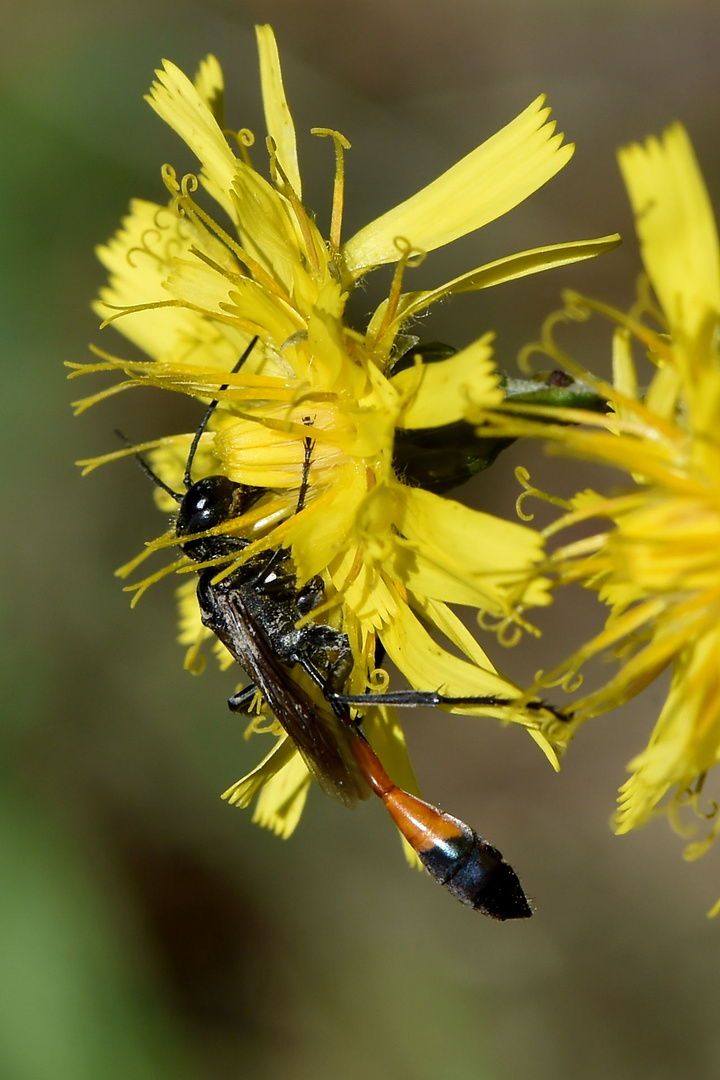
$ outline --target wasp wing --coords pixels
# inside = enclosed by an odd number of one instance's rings
[[[245,602],[242,590],[234,587],[230,578],[213,584],[211,573],[202,575],[198,584],[198,598],[204,625],[212,630],[259,689],[271,710],[298,750],[312,775],[324,792],[348,806],[369,796],[370,790],[360,773],[351,748],[351,740],[359,737],[329,709],[314,701],[293,676],[291,670],[278,659],[262,628]]]

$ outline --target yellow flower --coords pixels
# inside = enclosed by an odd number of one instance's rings
[[[574,410],[533,410],[535,415],[564,421],[569,427],[514,420],[515,430],[553,439],[553,450],[612,465],[629,474],[634,482],[626,491],[606,497],[586,490],[573,499],[568,512],[546,532],[547,536],[580,522],[604,519],[612,526],[558,549],[550,562],[559,583],[578,581],[598,591],[611,610],[604,629],[574,654],[567,664],[542,678],[541,686],[563,679],[567,685],[586,661],[611,648],[622,662],[611,680],[572,704],[575,720],[558,739],[564,742],[580,722],[631,698],[671,665],[671,686],[649,744],[630,764],[632,774],[621,790],[615,828],[622,834],[646,821],[668,795],[664,805],[676,821],[678,808],[690,801],[700,814],[698,799],[705,775],[720,759],[720,353],[720,256],[715,218],[686,130],[677,123],[658,138],[620,150],[619,162],[634,211],[644,266],[660,306],[643,285],[636,307],[627,315],[573,294],[567,294],[565,311],[548,319],[542,349],[577,375],[579,368],[557,347],[552,334],[558,323],[599,312],[617,321],[613,348],[614,386],[594,382],[612,406],[606,416]],[[639,342],[655,368],[647,388],[640,391],[632,340]],[[689,845],[685,855],[691,859],[705,850],[720,826],[716,824],[705,841]]]
[[[319,574],[325,583],[325,604],[315,612],[348,634],[355,662],[348,693],[383,688],[388,676],[374,667],[377,641],[413,687],[455,697],[489,695],[515,700],[519,690],[497,670],[448,604],[470,605],[504,625],[518,620],[515,609],[548,602],[545,580],[527,581],[543,554],[536,532],[400,482],[392,467],[395,430],[440,427],[460,421],[469,404],[498,405],[502,399],[488,333],[444,362],[423,364],[421,351],[401,368],[418,340],[402,334],[405,324],[437,300],[593,256],[617,244],[618,237],[556,245],[508,256],[429,291],[402,292],[403,273],[427,253],[491,221],[530,195],[569,161],[573,148],[561,143],[540,97],[511,123],[419,193],[341,242],[345,138],[333,131],[314,130],[334,142],[336,166],[330,233],[327,242],[304,207],[295,133],[271,28],[257,30],[269,160],[269,180],[251,163],[252,133],[224,129],[222,71],[213,56],[204,61],[194,83],[168,61],[158,73],[147,100],[199,158],[201,172],[178,179],[169,165],[162,172],[171,196],[169,207],[136,200],[116,236],[98,252],[111,277],[95,308],[152,358],[138,363],[107,356],[82,370],[123,370],[128,380],[78,404],[80,408],[129,386],[158,386],[219,404],[194,460],[193,478],[218,473],[266,492],[248,513],[225,523],[224,529],[252,540],[239,561],[282,546],[290,549],[300,585]],[[259,794],[256,817],[285,836],[295,827],[307,792],[309,773],[288,739],[279,730],[276,745],[260,766],[225,794],[242,806]],[[400,727],[391,709],[369,709],[363,728],[399,784],[415,789]],[[397,265],[390,293],[361,333],[343,321],[348,296],[362,275],[387,262]],[[179,491],[192,433],[142,444],[159,476]],[[182,636],[194,667],[204,631],[192,589],[182,589]],[[524,723],[539,742],[537,711],[502,705],[472,710]],[[313,441],[306,506],[296,513],[307,436]],[[195,198],[199,187],[218,204],[224,227]],[[236,361],[257,334],[258,340],[240,371],[232,372]],[[178,542],[172,532],[147,547],[149,552]],[[186,557],[169,569],[193,569]],[[172,500],[159,492],[160,507],[171,508]],[[85,465],[124,456],[124,450]]]

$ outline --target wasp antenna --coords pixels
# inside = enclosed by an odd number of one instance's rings
[[[189,489],[192,485],[191,474],[192,466],[199,442],[212,415],[219,403],[219,399],[214,399],[208,407],[193,438],[187,460],[184,477],[184,486]],[[231,373],[237,373],[247,359],[258,340],[258,335],[255,335],[232,369]],[[228,389],[229,384],[224,384],[219,388],[221,392]]]
[[[154,484],[162,489],[177,502],[181,504],[183,496],[176,492],[165,483],[151,468],[139,453],[135,453],[134,456],[137,462],[143,471],[151,480]],[[119,429],[115,429],[115,434],[129,447],[133,446],[130,441]]]

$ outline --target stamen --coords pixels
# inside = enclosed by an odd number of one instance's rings
[[[182,446],[189,445],[192,435],[178,435],[176,436],[169,436],[138,444],[129,446],[123,449],[88,459],[80,459],[74,463],[83,469],[81,475],[85,476],[100,466],[130,456],[169,446]]]
[[[631,316],[624,313],[607,304],[580,295],[571,291],[566,291],[563,295],[568,311],[572,317],[577,317],[572,313],[576,310],[580,312],[585,311],[598,313],[628,329],[637,339],[659,357],[669,362],[673,362],[673,351],[667,339]]]
[[[331,137],[334,142],[336,159],[329,244],[331,253],[334,257],[339,253],[343,211],[344,205],[344,156],[343,151],[351,148],[350,142],[340,133],[336,129],[318,128],[311,128],[311,134],[321,137]]]
[[[338,594],[346,593],[355,581],[364,567],[364,559],[363,542],[361,541],[357,546],[354,558],[351,566],[342,585],[338,587]]]
[[[476,617],[480,628],[494,635],[499,644],[509,648],[514,647],[522,638],[524,630],[534,636],[539,636],[538,629],[520,617],[519,609],[512,611],[507,614],[495,615],[485,609],[480,609]]]
[[[639,321],[643,315],[653,319],[663,332],[667,332],[667,320],[655,301],[649,279],[646,274],[642,273],[638,277],[636,284],[637,301],[630,309],[629,314],[631,318]]]
[[[193,566],[189,558],[184,557],[171,564],[169,564],[140,582],[124,587],[123,591],[135,593],[131,601],[131,607],[135,607],[141,597],[150,586],[170,574],[179,571],[181,567],[188,566]]]
[[[192,173],[184,176],[181,185],[177,180],[175,172],[170,165],[165,165],[161,171],[163,182],[173,196],[173,208],[176,213],[184,215],[195,224],[199,223],[221,240],[225,245],[247,269],[254,279],[292,308],[291,299],[285,291],[263,266],[249,255],[244,248],[192,199],[191,193],[197,189],[198,181]],[[184,304],[180,304],[176,306],[186,306],[207,315],[205,310]],[[237,325],[239,320],[228,317],[227,321]],[[213,317],[220,319],[219,315],[213,312]]]
[[[404,237],[399,236],[394,239],[394,244],[400,255],[395,271],[382,322],[378,331],[373,338],[373,345],[381,342],[386,332],[392,323],[396,315],[402,294],[402,286],[404,274],[406,267],[417,267],[424,259],[426,254],[422,250],[413,248],[409,240]]]
[[[508,617],[503,620],[496,629],[496,638],[499,644],[507,648],[511,648],[518,644],[522,638],[522,630],[513,617]]]
[[[174,528],[153,540],[145,543],[144,550],[127,563],[120,567],[115,572],[115,576],[122,578],[128,577],[136,568],[140,564],[156,551],[172,546],[177,542]]]
[[[159,229],[148,229],[141,235],[141,244],[128,249],[125,256],[126,261],[132,269],[137,269],[137,264],[133,261],[132,256],[137,253],[147,256],[161,266],[164,261],[163,257],[158,253],[151,249],[150,244],[161,240],[161,233]]]
[[[117,394],[134,387],[141,385],[137,380],[130,380],[113,385],[93,395],[71,402],[75,416],[79,415],[95,404]],[[94,365],[87,365],[85,370],[91,369]],[[82,372],[77,372],[74,374],[82,374]]]
[[[571,290],[565,290],[563,294],[564,308],[549,315],[543,324],[540,342],[533,342],[522,349],[518,355],[518,365],[523,372],[532,376],[533,369],[528,359],[535,353],[546,355],[578,379],[586,382],[602,395],[612,399],[618,395],[615,389],[580,366],[557,345],[553,335],[558,324],[587,321],[593,313],[599,314],[630,331],[633,336],[660,358],[672,363],[672,349],[664,337],[642,323],[635,313],[649,312],[651,305],[645,306],[644,297],[635,305],[629,315],[611,306],[584,296]]]
[[[154,227],[145,229],[141,236],[139,245],[129,248],[124,257],[130,269],[138,269],[137,264],[131,257],[136,254],[142,254],[154,261],[158,266],[169,268],[173,258],[184,250],[183,243],[188,244],[192,241],[190,234],[182,221],[178,221],[176,213],[170,207],[159,207],[153,215]],[[165,216],[170,220],[163,224]]]
[[[530,361],[530,357],[537,353],[549,357],[554,363],[563,367],[569,358],[560,350],[554,339],[554,332],[557,324],[567,324],[571,317],[564,308],[553,312],[547,316],[542,325],[540,341],[530,343],[522,348],[518,354],[517,360],[519,369],[530,377],[535,373]]]
[[[390,686],[390,674],[383,668],[368,665],[366,684],[367,688],[373,693],[382,693],[389,690]]]
[[[272,137],[268,135],[266,142],[270,157],[271,171],[277,174],[282,182],[283,193],[290,203],[293,209],[305,243],[306,252],[312,269],[316,276],[320,276],[321,270],[319,255],[308,217],[304,207],[293,188],[277,157],[276,145]]]
[[[255,141],[254,133],[250,129],[244,128],[236,131],[229,129],[224,129],[223,133],[228,139],[231,138],[236,142],[240,151],[241,157],[245,165],[252,169],[253,168],[248,151],[248,148],[254,145]]]
[[[257,690],[249,707],[249,712],[256,712],[258,715],[250,721],[244,732],[244,738],[248,741],[254,734],[272,734],[276,736],[282,733],[282,729],[277,720],[270,714],[264,711],[266,704],[260,692]]]
[[[522,508],[523,502],[530,497],[536,497],[543,501],[569,511],[573,508],[571,502],[552,496],[533,486],[530,482],[530,473],[524,466],[518,466],[515,470],[515,477],[525,490],[516,498],[516,513],[521,520],[528,522],[534,520],[534,514],[525,512]]]
[[[167,301],[160,301],[150,302],[138,305],[112,305],[103,301],[103,306],[117,312],[106,318],[100,325],[101,330],[105,328],[119,318],[125,315],[145,311],[170,307],[186,307],[194,310],[194,306],[179,300],[171,300]]]
[[[561,688],[566,693],[575,693],[583,683],[583,674],[571,666],[566,669],[558,668],[553,672],[546,674],[542,669],[536,672],[532,692],[534,693],[541,689]]]

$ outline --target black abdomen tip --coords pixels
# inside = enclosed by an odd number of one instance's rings
[[[433,877],[461,902],[497,920],[527,918],[533,915],[517,875],[498,850],[478,836],[464,824],[463,831],[456,836],[419,853],[421,860]]]

